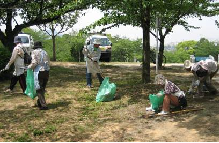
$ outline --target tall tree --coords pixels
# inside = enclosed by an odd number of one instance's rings
[[[149,83],[150,81],[150,33],[151,15],[153,12],[153,10],[161,8],[161,6],[157,0],[156,1],[144,0],[121,0],[123,1],[117,0],[102,0],[102,4],[97,8],[99,8],[105,12],[105,16],[101,19],[89,27],[87,27],[88,29],[100,25],[105,25],[112,24],[112,25],[104,29],[110,28],[113,26],[117,26],[121,24],[126,25],[140,26],[143,30],[143,47],[142,60],[143,64],[142,73],[142,79],[143,83]]]
[[[203,15],[210,16],[213,14],[208,14],[213,12],[215,10],[211,9],[215,6],[214,0],[201,0],[197,1],[191,0],[171,0],[167,1],[163,1],[163,5],[165,9],[161,9],[154,18],[159,18],[159,24],[158,28],[159,34],[158,38],[160,42],[159,51],[159,60],[158,58],[159,67],[162,67],[163,59],[164,48],[165,38],[172,30],[175,25],[179,25],[183,26],[188,32],[191,28],[200,28],[188,24],[186,21],[186,18],[191,17],[200,17]],[[152,30],[156,30],[155,20],[153,20],[151,25],[151,34],[157,38],[157,36]]]
[[[59,19],[62,15],[66,13],[84,9],[88,7],[92,4],[98,1],[92,0],[1,0],[0,3],[0,26],[4,26],[5,30],[0,29],[0,39],[4,46],[10,50],[11,52],[13,49],[13,38],[24,28],[26,28],[35,25],[45,24],[53,21]]]
[[[53,61],[56,61],[56,36],[67,31],[71,28],[73,27],[73,26],[77,21],[77,19],[79,15],[80,14],[76,11],[77,12],[72,13],[74,12],[67,13],[63,15],[58,19],[46,24],[39,25],[38,27],[41,31],[45,31],[52,39],[53,47]]]
[[[144,83],[150,82],[150,64],[149,60],[150,54],[150,34],[155,27],[157,13],[159,14],[161,19],[161,23],[159,27],[160,52],[159,65],[162,66],[164,45],[164,40],[167,34],[171,32],[173,27],[177,24],[183,25],[187,29],[191,27],[196,28],[193,26],[189,26],[183,18],[186,18],[190,16],[199,16],[202,14],[207,14],[209,13],[208,9],[210,5],[210,2],[215,0],[201,0],[197,1],[193,0],[155,0],[151,1],[147,0],[121,0],[123,1],[115,0],[102,0],[102,4],[99,8],[105,12],[105,14],[103,18],[96,22],[88,28],[92,28],[96,26],[103,25],[110,25],[103,29],[111,28],[114,26],[119,26],[120,24],[127,25],[140,26],[143,30],[143,62],[142,79]],[[155,34],[152,35],[156,36]]]

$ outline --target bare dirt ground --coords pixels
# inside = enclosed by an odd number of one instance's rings
[[[218,106],[219,96],[207,93],[203,99],[193,99],[191,95],[187,95],[188,103],[188,109],[203,109],[198,111],[182,112],[165,116],[148,116],[151,114],[145,111],[145,107],[149,106],[148,95],[151,93],[155,93],[159,90],[153,83],[155,72],[154,64],[151,68],[151,84],[141,84],[141,66],[137,63],[102,63],[101,68],[104,75],[110,77],[110,81],[117,85],[116,96],[115,100],[110,102],[96,103],[95,98],[98,88],[98,82],[95,76],[93,77],[94,81],[94,88],[90,90],[85,89],[85,67],[84,63],[61,63],[57,62],[52,64],[50,75],[50,80],[48,84],[46,97],[49,109],[48,111],[41,111],[34,107],[34,102],[28,97],[21,94],[18,84],[13,95],[3,93],[3,89],[9,84],[9,81],[4,81],[0,83],[1,90],[0,93],[0,111],[1,115],[0,124],[0,141],[61,141],[100,142],[180,142],[219,142],[219,113]],[[167,64],[164,70],[158,71],[164,75],[170,80],[177,84],[184,91],[188,90],[193,75],[183,70],[182,64]],[[217,74],[212,83],[217,87],[219,87],[217,80],[219,76]]]

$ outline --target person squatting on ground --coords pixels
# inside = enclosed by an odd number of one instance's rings
[[[207,90],[212,94],[217,94],[218,92],[216,88],[212,85],[211,81],[213,77],[214,77],[218,70],[217,62],[211,59],[206,59],[205,61],[201,60],[201,61],[194,64],[193,64],[188,60],[187,59],[184,63],[184,67],[187,71],[191,71],[193,73],[193,77],[192,84],[191,84],[188,92],[191,93],[195,92],[194,91],[194,89],[197,85],[197,94],[193,95],[193,98],[203,98],[204,96],[203,91],[203,87],[206,87],[206,91]]]
[[[47,104],[45,98],[45,91],[47,83],[49,78],[50,62],[49,57],[46,51],[42,49],[42,43],[39,41],[38,41],[34,43],[34,45],[32,53],[32,60],[30,65],[28,65],[28,69],[33,69],[34,71],[34,77],[35,87],[38,98],[37,103],[38,107],[42,110],[46,110],[48,109]]]
[[[5,70],[9,70],[10,66],[14,63],[14,67],[15,67],[12,78],[11,77],[10,87],[4,92],[12,92],[14,88],[17,83],[18,80],[20,85],[20,86],[22,89],[23,93],[25,92],[26,88],[26,81],[24,72],[24,52],[22,48],[24,48],[22,44],[21,38],[19,36],[15,36],[14,38],[14,42],[16,45],[13,50],[12,55],[9,62],[8,63],[5,67]]]
[[[100,45],[100,39],[94,39],[93,44],[93,45],[91,44],[83,48],[83,51],[82,51],[85,57],[86,65],[86,73],[87,87],[90,88],[92,87],[92,74],[96,74],[100,83],[101,84],[104,79],[103,78],[101,75],[101,72],[99,64],[99,60],[101,55],[101,51],[99,47]]]
[[[162,107],[162,111],[159,113],[157,114],[164,115],[170,113],[170,107],[171,105],[177,107],[185,107],[187,106],[187,102],[185,97],[185,93],[179,89],[179,87],[175,85],[175,84],[170,81],[167,80],[162,74],[158,74],[155,78],[155,84],[156,84],[162,87],[160,88],[164,88],[164,98]],[[147,108],[146,109],[147,111]]]

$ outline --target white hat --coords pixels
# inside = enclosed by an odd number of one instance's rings
[[[99,44],[99,46],[101,42],[100,39],[94,39],[93,44]]]
[[[191,68],[192,67],[192,63],[188,60],[187,59],[184,63],[184,68],[187,69]]]
[[[161,74],[159,74],[155,76],[155,84],[159,84],[164,85],[166,80],[164,76]]]

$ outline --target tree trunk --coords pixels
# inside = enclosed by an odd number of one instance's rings
[[[14,35],[15,36],[20,32],[19,30],[21,29],[17,28],[16,30],[12,31],[12,18],[13,18],[12,14],[12,10],[10,9],[8,9],[7,12],[7,17],[5,23],[6,21],[6,28],[4,34],[0,29],[0,39],[5,48],[9,49],[10,52],[12,52],[14,47],[14,42],[13,44],[14,39]]]
[[[79,52],[79,60],[78,58],[79,62],[81,61],[80,58],[81,58],[80,53],[80,49]]]
[[[55,39],[56,37],[54,31],[55,33],[55,30],[52,24],[52,35],[53,49],[53,61],[56,61],[56,48]]]
[[[158,63],[159,68],[162,68],[163,60],[164,46],[164,41],[165,37],[161,35],[160,36],[160,45],[159,50]]]
[[[144,14],[142,18],[143,18],[142,22],[143,36],[143,55],[142,59],[143,63],[142,72],[142,79],[143,83],[149,83],[150,81],[150,7],[147,7]]]

